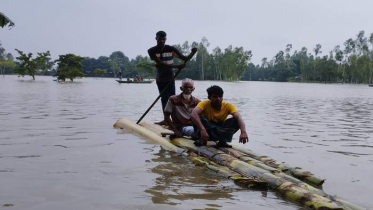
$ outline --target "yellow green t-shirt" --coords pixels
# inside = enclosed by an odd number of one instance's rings
[[[201,113],[204,117],[210,121],[219,122],[225,121],[227,119],[228,115],[233,113],[237,112],[237,111],[236,107],[232,104],[228,102],[223,101],[221,109],[218,111],[212,108],[211,105],[210,100],[206,100],[201,102],[196,106],[201,109],[202,109],[202,113]]]

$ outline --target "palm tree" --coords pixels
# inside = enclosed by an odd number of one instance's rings
[[[2,28],[7,25],[9,25],[9,27],[12,27],[16,24],[12,21],[6,16],[2,13],[0,11],[0,25]]]

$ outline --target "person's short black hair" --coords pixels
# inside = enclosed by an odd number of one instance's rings
[[[158,31],[156,34],[156,36],[162,37],[166,37],[167,36],[166,32],[162,31]]]
[[[209,97],[213,95],[223,96],[224,92],[222,88],[218,86],[214,85],[210,87],[207,90],[208,95]]]

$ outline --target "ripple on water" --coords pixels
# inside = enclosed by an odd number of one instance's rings
[[[84,138],[80,137],[82,138],[67,138],[64,140],[84,140],[89,138]]]
[[[369,145],[342,145],[340,146],[347,147],[358,147],[369,148],[373,148],[373,146]]]
[[[111,129],[117,119],[124,117],[134,120],[138,119],[152,103],[158,94],[155,84],[147,86],[119,85],[111,79],[98,80],[87,78],[83,82],[63,83],[53,82],[51,77],[36,77],[37,81],[25,82],[26,78],[7,76],[0,79],[0,86],[6,84],[8,88],[0,88],[1,101],[0,120],[0,167],[2,186],[0,197],[5,195],[14,198],[17,202],[8,201],[21,209],[20,202],[27,202],[27,198],[21,195],[39,193],[41,202],[57,203],[56,209],[67,203],[75,210],[85,203],[93,204],[101,202],[102,209],[115,208],[127,209],[140,206],[146,209],[154,207],[154,203],[161,204],[158,209],[172,207],[183,209],[226,209],[243,208],[267,210],[272,209],[300,209],[297,205],[284,201],[272,192],[260,192],[247,190],[203,168],[196,167],[186,158],[171,155],[139,137]],[[236,105],[246,123],[250,140],[249,147],[260,154],[273,156],[282,161],[290,162],[333,180],[328,186],[332,193],[373,208],[372,199],[368,196],[362,196],[355,191],[364,191],[366,195],[373,194],[373,188],[371,180],[372,168],[367,164],[372,164],[373,100],[371,89],[367,90],[354,85],[337,85],[254,82],[231,83],[215,81],[196,81],[195,96],[206,100],[206,88],[214,84],[224,87],[225,97]],[[158,102],[144,119],[148,121],[159,121],[162,117],[161,106]],[[86,186],[93,185],[99,187],[87,194]],[[47,186],[51,189],[58,189],[59,194],[50,195]],[[351,187],[345,180],[360,180]],[[103,173],[102,167],[110,168],[112,172]],[[71,200],[65,201],[60,198],[69,196]],[[12,176],[11,172],[17,172],[19,176]],[[126,203],[123,207],[117,203]],[[233,141],[237,144],[237,136]]]
[[[326,150],[329,152],[341,154],[349,156],[357,157],[364,156],[369,156],[373,154],[354,153],[355,152],[341,151],[334,151]]]
[[[40,155],[20,155],[16,156],[1,156],[0,158],[10,158],[8,157],[13,158],[17,158],[21,159],[26,158],[37,158],[42,156]]]

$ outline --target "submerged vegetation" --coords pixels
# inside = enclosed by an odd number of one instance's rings
[[[81,62],[84,58],[80,56],[77,56],[73,54],[67,54],[65,55],[60,55],[58,60],[56,60],[57,65],[58,65],[56,74],[53,76],[56,76],[58,81],[60,80],[65,81],[67,80],[65,79],[69,79],[72,81],[76,78],[84,77],[85,76],[83,72],[82,71],[82,66]]]
[[[236,81],[240,80],[261,81],[275,81],[322,82],[359,83],[373,83],[373,32],[367,38],[364,31],[360,31],[355,38],[349,38],[341,45],[336,46],[324,55],[321,54],[323,50],[321,44],[316,44],[312,51],[303,46],[300,50],[294,50],[291,44],[287,44],[284,50],[281,50],[270,59],[266,57],[261,60],[261,64],[254,65],[251,61],[254,52],[245,50],[243,47],[235,47],[229,46],[224,49],[217,47],[208,52],[210,44],[204,36],[200,42],[194,42],[190,43],[187,41],[182,44],[173,45],[177,48],[184,54],[188,54],[192,47],[197,47],[198,51],[196,55],[180,73],[178,78],[183,78],[187,77],[197,80],[215,80]],[[148,56],[137,55],[135,59],[129,59],[122,51],[116,51],[107,56],[101,56],[97,58],[82,57],[80,65],[75,69],[81,69],[81,74],[74,71],[78,78],[85,75],[90,76],[117,77],[118,71],[122,70],[122,77],[134,77],[137,75],[141,75],[146,78],[154,77],[155,73],[155,69],[153,63]],[[10,74],[17,73],[23,76],[27,74],[33,77],[38,74],[57,76],[69,78],[56,73],[56,69],[51,68],[58,60],[51,62],[49,56],[49,52],[43,53],[38,53],[38,58],[32,59],[32,53],[25,55],[22,51],[17,50],[20,55],[15,61],[11,53],[6,53],[0,42],[0,69],[3,74]],[[32,63],[33,61],[38,62],[38,64]],[[103,70],[98,72],[97,69]]]
[[[15,70],[15,74],[16,73],[22,76],[25,76],[26,74],[30,76],[35,80],[35,75],[38,71],[40,72],[44,72],[48,69],[50,69],[53,63],[53,62],[50,61],[50,52],[48,51],[44,53],[37,53],[37,55],[34,59],[32,56],[34,54],[30,53],[26,54],[21,51],[17,49],[16,50],[20,56],[15,58],[17,58],[20,62],[18,66]]]

